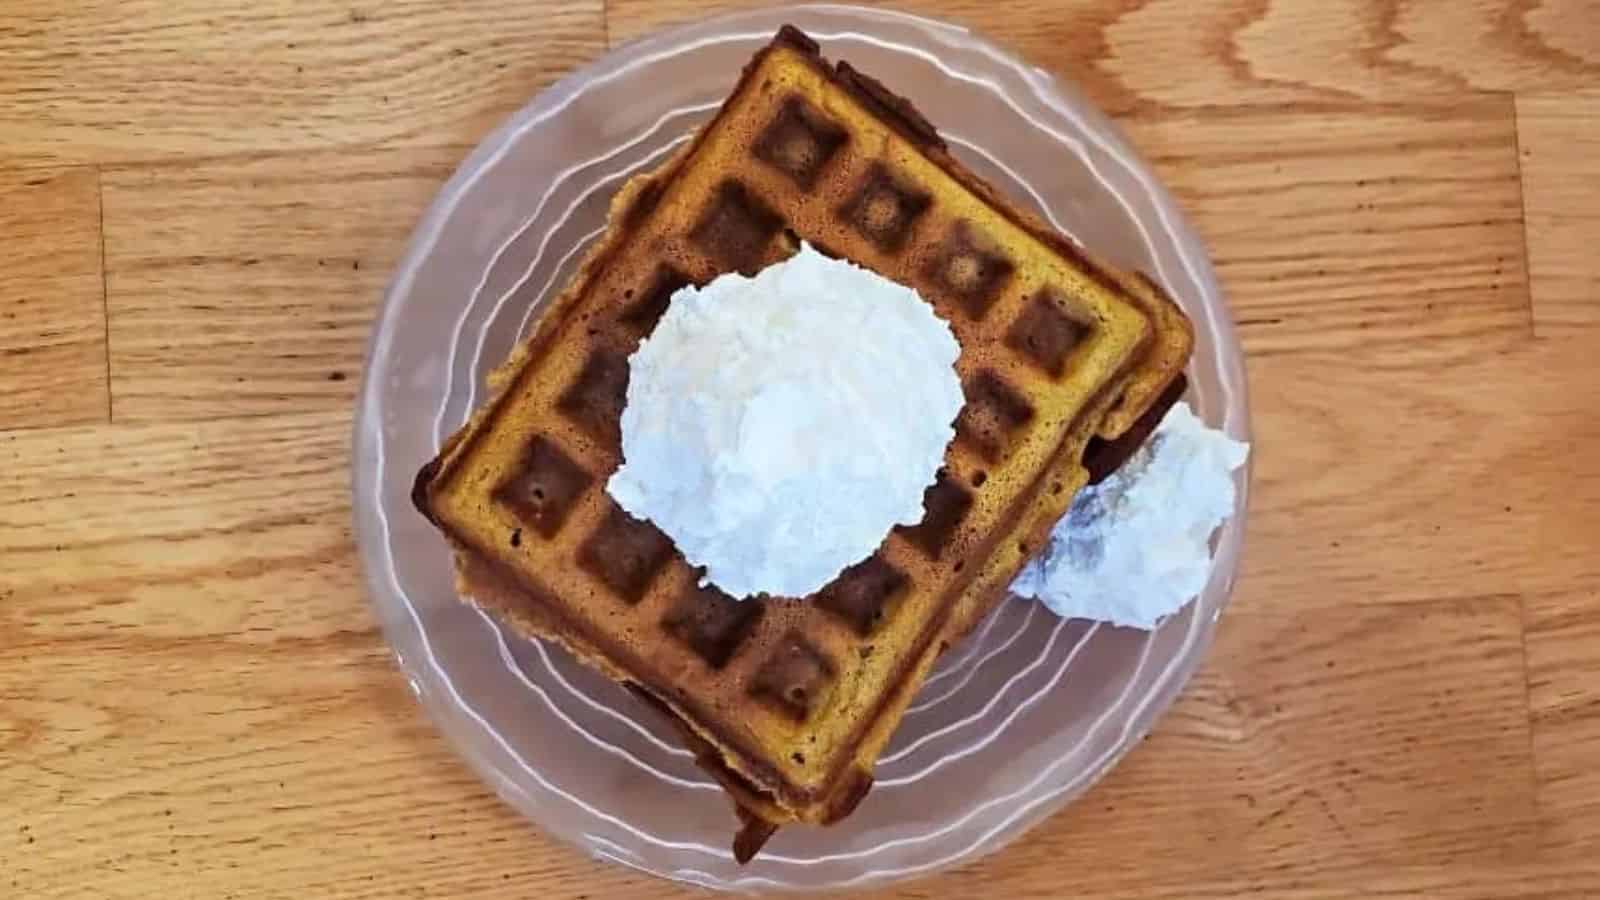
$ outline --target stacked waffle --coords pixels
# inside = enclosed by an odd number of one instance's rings
[[[831,823],[850,813],[871,786],[873,764],[938,654],[988,612],[1088,478],[1085,456],[1105,470],[1136,447],[1142,432],[1176,398],[1193,337],[1188,321],[1153,282],[1094,262],[1072,243],[1008,202],[951,157],[936,132],[910,105],[846,64],[829,65],[805,35],[788,27],[756,56],[715,118],[672,161],[627,185],[613,204],[611,225],[571,283],[495,378],[496,394],[418,475],[414,501],[456,547],[461,592],[525,634],[555,640],[664,711],[733,798],[742,821],[734,852],[746,861],[782,823]],[[621,511],[603,487],[621,461],[620,423],[632,350],[650,331],[676,290],[735,270],[749,274],[792,253],[802,240],[917,290],[951,326],[963,350],[957,366],[967,400],[919,525],[893,530],[875,553],[811,597],[735,600],[708,586],[660,530]]]

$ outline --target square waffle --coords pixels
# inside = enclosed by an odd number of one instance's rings
[[[787,27],[748,66],[730,98],[689,145],[661,168],[629,183],[613,204],[611,225],[575,278],[493,380],[496,394],[418,475],[414,500],[455,545],[463,592],[523,632],[556,640],[669,713],[704,763],[732,793],[747,824],[735,848],[743,860],[783,821],[829,823],[849,813],[871,785],[871,766],[940,649],[992,605],[1087,477],[1080,460],[1091,437],[1119,435],[1153,403],[1187,359],[1187,323],[1157,289],[1088,260],[1075,245],[1009,204],[951,157],[934,129],[907,103],[843,63],[830,67],[809,37]],[[618,463],[629,354],[650,331],[678,288],[734,271],[749,274],[792,253],[800,239],[916,289],[951,326],[963,350],[957,365],[967,401],[919,525],[894,529],[877,551],[812,597],[735,600],[708,586],[655,526],[628,516],[603,491]]]

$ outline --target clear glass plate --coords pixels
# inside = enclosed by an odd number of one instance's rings
[[[753,863],[739,867],[728,850],[735,823],[728,801],[657,718],[624,691],[553,648],[509,634],[455,597],[447,545],[409,503],[412,476],[485,395],[484,374],[508,354],[602,228],[609,198],[629,176],[658,164],[716,109],[750,56],[786,21],[819,38],[828,57],[847,59],[908,97],[935,120],[958,156],[985,177],[1103,256],[1154,275],[1181,301],[1199,331],[1188,399],[1208,422],[1248,439],[1248,414],[1240,350],[1206,254],[1170,198],[1112,125],[1075,91],[960,27],[900,14],[841,6],[812,6],[733,15],[662,33],[612,52],[545,91],[481,144],[440,192],[393,278],[373,335],[357,416],[353,468],[358,535],[369,588],[402,670],[439,727],[499,794],[546,830],[599,857],[674,879],[730,889],[859,887],[926,873],[991,853],[1082,793],[1151,727],[1198,665],[1232,587],[1244,525],[1248,472],[1239,473],[1238,510],[1217,536],[1214,572],[1203,596],[1153,634],[1058,619],[1036,604],[1011,599],[940,663],[876,769],[876,786],[854,815],[834,828],[783,828]]]

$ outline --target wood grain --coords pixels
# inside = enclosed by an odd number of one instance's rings
[[[426,719],[392,661],[361,591],[348,498],[349,411],[371,315],[404,240],[433,191],[484,130],[574,65],[657,24],[750,3],[731,0],[551,0],[318,4],[308,0],[14,0],[0,8],[0,798],[0,896],[24,898],[692,898],[703,894],[585,858],[522,820],[483,786]],[[1242,578],[1207,664],[1149,739],[1083,799],[993,858],[866,897],[1110,896],[1138,898],[1591,898],[1600,896],[1600,466],[1594,337],[1599,318],[1600,6],[1593,0],[1021,0],[905,0],[904,8],[978,26],[1112,110],[1208,240],[1247,347],[1255,429],[1253,501]]]
[[[1250,529],[1242,592],[1251,604],[1282,609],[1401,602],[1471,594],[1523,594],[1568,587],[1594,575],[1595,520],[1578,512],[1600,501],[1600,460],[1583,449],[1595,426],[1592,349],[1577,341],[1531,342],[1450,359],[1386,351],[1332,355],[1310,353],[1252,359],[1249,372],[1257,440]]]
[[[0,793],[7,797],[8,827],[0,830],[0,874],[16,897],[139,897],[163,889],[190,896],[324,894],[334,882],[370,887],[382,853],[397,840],[421,849],[438,830],[470,831],[477,842],[524,832],[447,753],[421,718],[377,634],[357,588],[345,487],[345,417],[328,414],[194,424],[34,431],[0,439],[7,474],[0,482],[0,535],[9,560],[0,581],[0,720]],[[350,779],[353,765],[380,780]],[[414,868],[403,884],[427,882]]]
[[[0,172],[0,430],[106,420],[108,413],[105,316],[102,287],[99,194],[96,175],[91,169]]]
[[[1215,656],[1157,732],[1085,801],[1064,815],[1057,844],[1018,848],[1017,855],[1042,867],[1049,853],[1066,871],[1091,872],[1104,847],[1115,846],[1124,860],[1161,858],[1161,876],[1218,880],[1292,865],[1309,878],[1355,869],[1438,863],[1477,856],[1529,861],[1537,848],[1538,823],[1527,751],[1520,607],[1515,595],[1403,605],[1261,611],[1248,590],[1221,633]],[[1318,862],[1305,857],[1308,846],[1318,847]]]
[[[125,643],[202,635],[238,642],[276,642],[370,629],[349,553],[347,415],[342,411],[261,420],[229,419],[213,423],[36,430],[0,434],[0,541],[7,563],[0,573],[0,646],[41,648],[110,639]],[[262,603],[272,596],[293,602]]]
[[[1600,848],[1600,769],[1595,766],[1595,749],[1600,743],[1600,644],[1600,574],[1586,586],[1529,600],[1527,631],[1530,698],[1540,807],[1546,821],[1545,840],[1551,849],[1562,855],[1593,859]],[[1600,505],[1591,510],[1589,535],[1600,533]]]
[[[986,0],[905,0],[894,7],[959,23],[994,37],[1041,66],[1077,81],[1098,104],[1119,113],[1143,106],[1225,108],[1241,104],[1318,103],[1341,100],[1388,101],[1425,94],[1569,88],[1593,84],[1600,75],[1600,12],[1593,0],[1466,0],[1459,2],[1404,2],[1400,0],[1335,0],[1321,3],[1218,0],[1089,0],[1068,4],[1031,0],[1004,4],[1003,15]],[[613,44],[666,24],[698,18],[711,10],[746,9],[765,5],[758,0],[610,0],[607,31]]]
[[[417,145],[471,143],[556,77],[604,46],[601,0],[544,0],[513,7],[488,0],[323,3],[318,0],[216,0],[176,4],[163,0],[12,0],[0,14],[0,164],[123,161],[383,143]]]
[[[1524,267],[1514,110],[1507,97],[1398,105],[1343,104],[1225,110],[1129,117],[1122,124],[1183,205],[1208,243],[1252,359],[1289,351],[1338,351],[1385,346],[1404,352],[1421,343],[1471,346],[1526,335],[1530,318]]]
[[[412,890],[451,896],[494,896],[509,878],[535,877],[574,896],[615,886],[621,896],[652,896],[661,886],[584,862],[521,824],[453,761],[401,685],[358,593],[346,508],[343,416],[335,413],[10,433],[0,445],[8,477],[0,483],[0,544],[18,564],[0,574],[0,667],[10,674],[0,692],[0,744],[15,763],[0,770],[18,829],[0,830],[0,856],[21,897],[73,896],[89,872],[107,897],[148,895],[153,889],[268,896],[297,889],[375,898]],[[1382,863],[1444,866],[1457,857],[1523,859],[1532,849],[1535,829],[1517,599],[1490,597],[1401,606],[1261,613],[1242,600],[1207,670],[1157,735],[1085,803],[1000,858],[997,870],[1026,897],[1046,856],[1083,873],[1085,886],[1112,891],[1139,885],[1240,884],[1295,860],[1308,841],[1319,847],[1318,866],[1300,876],[1327,884]],[[1165,864],[1131,869],[1092,865],[1104,841]]]
[[[158,164],[108,168],[104,174],[107,296],[110,318],[112,386],[116,418],[128,421],[348,409],[358,381],[369,329],[391,271],[424,207],[464,153],[462,147],[300,153],[209,161],[181,166]]]
[[[1526,213],[1529,268],[1537,277],[1538,290],[1533,298],[1535,330],[1539,335],[1600,328],[1600,234],[1600,90],[1567,94],[1524,96],[1516,99]]]
[[[1600,416],[1594,406],[1592,346],[1587,338],[1575,335],[1567,342],[1574,365],[1581,358],[1590,378],[1579,388],[1548,376],[1529,394],[1534,413],[1549,422],[1552,435],[1560,434],[1554,463],[1547,465],[1538,502],[1540,509],[1538,558],[1556,571],[1569,573],[1564,587],[1532,595],[1526,600],[1529,696],[1534,732],[1534,757],[1540,785],[1539,799],[1546,822],[1546,841],[1561,854],[1592,860],[1600,854],[1600,767],[1595,766],[1600,742],[1600,574],[1600,465],[1595,464],[1592,449],[1600,440]]]

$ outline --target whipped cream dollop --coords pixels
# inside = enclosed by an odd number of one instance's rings
[[[623,464],[607,483],[608,493],[631,515],[649,520],[670,537],[691,564],[705,567],[705,580],[737,599],[753,595],[806,596],[829,584],[842,570],[872,554],[895,525],[913,525],[923,517],[923,492],[935,479],[964,399],[954,364],[961,350],[950,329],[913,290],[803,244],[797,254],[754,275],[724,274],[703,287],[679,289],[655,329],[630,358],[630,375],[621,423]]]
[[[1055,528],[1045,550],[1025,567],[1010,588],[1023,598],[1037,598],[1061,617],[1084,618],[1151,630],[1202,591],[1211,571],[1210,535],[1233,512],[1235,497],[1234,471],[1246,461],[1250,447],[1203,423],[1186,403],[1179,402],[1168,413],[1150,439],[1123,466],[1099,484],[1083,489]]]

